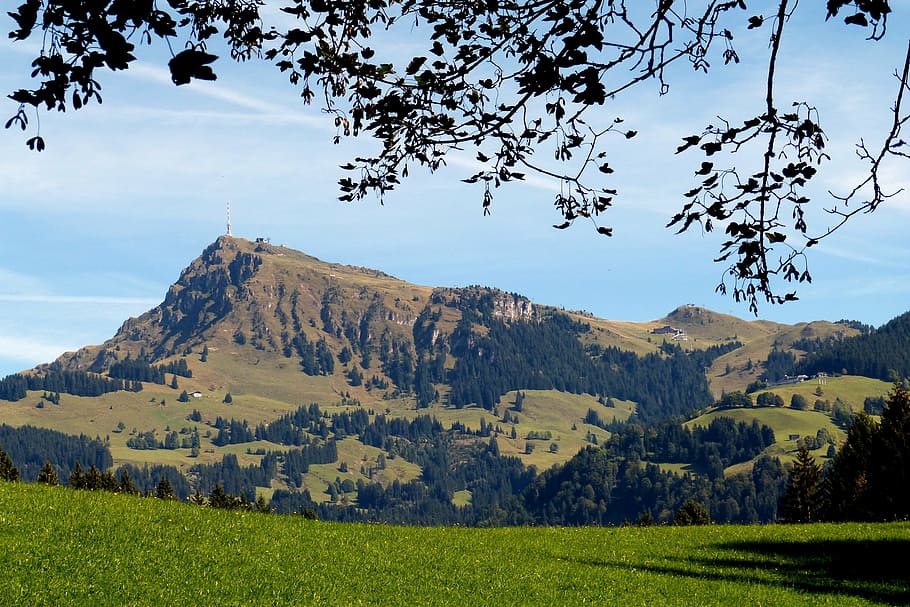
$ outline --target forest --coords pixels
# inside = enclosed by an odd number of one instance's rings
[[[751,474],[724,479],[716,470],[756,456],[774,437],[769,428],[717,420],[708,427],[689,430],[668,421],[652,428],[634,424],[616,424],[612,438],[600,446],[587,448],[563,466],[540,474],[514,457],[504,457],[499,451],[494,423],[473,430],[456,421],[447,429],[435,418],[424,415],[411,420],[376,415],[362,409],[330,415],[310,403],[268,425],[258,425],[253,431],[245,421],[222,422],[220,432],[243,443],[263,437],[291,449],[263,452],[259,465],[242,466],[234,455],[227,455],[217,464],[194,464],[185,475],[174,467],[125,465],[110,471],[111,455],[101,442],[42,430],[38,439],[34,429],[4,427],[0,442],[28,481],[36,479],[43,464],[49,461],[64,485],[70,483],[73,468],[96,470],[98,488],[115,490],[126,472],[130,488],[153,496],[163,479],[178,499],[210,494],[217,488],[253,505],[257,487],[267,486],[276,478],[284,480],[293,491],[277,490],[270,504],[279,513],[310,511],[327,520],[364,521],[426,525],[451,524],[478,525],[532,524],[619,524],[642,517],[664,522],[696,492],[715,520],[726,522],[768,522],[774,520],[786,473],[777,460],[761,459]],[[363,442],[422,467],[420,478],[407,482],[394,481],[385,485],[373,482],[342,480],[344,462],[338,462],[336,440],[357,434]],[[315,500],[299,483],[310,464],[339,463],[339,477],[327,488],[328,500]],[[692,461],[693,472],[679,475],[662,471],[648,461]],[[470,504],[456,507],[453,500],[456,492],[470,491]],[[73,451],[84,443],[95,450]]]
[[[129,492],[205,503],[287,513],[301,513],[327,520],[423,525],[600,525],[680,523],[680,513],[692,509],[706,520],[722,523],[812,522],[818,520],[898,520],[910,516],[910,501],[904,487],[910,480],[910,394],[898,384],[888,398],[879,421],[858,413],[832,463],[822,469],[803,445],[792,468],[760,453],[775,440],[770,427],[718,418],[706,427],[685,428],[671,421],[645,427],[636,422],[612,424],[612,435],[599,446],[588,446],[564,464],[540,472],[500,453],[492,423],[475,432],[456,422],[448,430],[432,417],[420,416],[411,421],[363,413],[327,415],[315,405],[304,406],[281,422],[290,432],[327,425],[330,435],[285,451],[264,451],[258,465],[241,466],[235,454],[227,454],[219,463],[193,465],[186,475],[168,466],[122,466],[112,471],[109,449],[98,440],[32,428],[0,426],[3,478],[58,482],[78,488]],[[275,490],[269,505],[255,491],[278,478],[299,489],[299,480],[310,464],[338,462],[336,439],[356,433],[368,444],[382,446],[390,455],[421,466],[419,479],[385,484],[341,478],[348,464],[339,461],[338,475],[326,490],[328,499],[315,500],[308,490]],[[754,459],[751,471],[724,476],[725,467]],[[658,463],[687,462],[682,473],[662,470]],[[470,492],[470,502],[460,506],[454,502],[456,492]]]

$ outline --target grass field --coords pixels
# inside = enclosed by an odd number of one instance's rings
[[[910,545],[910,525],[714,526],[698,528],[514,528],[502,529],[420,528],[322,523],[293,517],[217,511],[151,499],[0,482],[0,594],[4,605],[117,605],[576,605],[671,606],[682,605],[904,605],[910,603],[904,560]]]

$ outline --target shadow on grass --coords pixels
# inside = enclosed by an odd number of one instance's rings
[[[851,596],[885,605],[910,605],[910,540],[828,540],[799,542],[784,541],[732,542],[715,545],[716,558],[682,558],[665,565],[654,564],[648,565],[634,564],[633,568],[661,574],[720,582],[771,585],[818,595],[837,594]],[[601,566],[623,568],[622,564],[602,562]]]

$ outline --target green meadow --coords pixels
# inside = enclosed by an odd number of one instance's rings
[[[621,605],[625,606],[724,605],[904,605],[910,603],[905,557],[910,546],[910,523],[791,526],[736,526],[621,528],[423,528],[323,523],[298,517],[219,511],[154,499],[0,482],[0,597],[5,605],[316,605]]]

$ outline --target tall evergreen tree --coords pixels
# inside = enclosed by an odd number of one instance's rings
[[[19,471],[8,454],[0,447],[0,480],[7,481],[16,481],[20,480]]]
[[[139,493],[134,484],[127,469],[123,467],[119,482],[119,492],[129,494],[135,494]]]
[[[80,462],[77,461],[74,467],[71,471],[69,479],[69,485],[74,489],[81,489],[85,488],[85,476]]]
[[[836,455],[831,468],[825,478],[825,487],[828,498],[827,517],[833,520],[896,520],[910,517],[910,495],[907,488],[910,481],[910,392],[897,385],[892,392],[882,413],[880,424],[865,414],[859,412],[850,428],[844,445]]]
[[[176,500],[177,497],[170,483],[167,478],[162,478],[159,482],[156,489],[156,496],[158,499],[169,500]]]
[[[872,463],[869,474],[872,497],[878,509],[878,520],[904,520],[910,517],[910,392],[896,385],[882,413],[876,440],[873,444]]]
[[[802,446],[799,450],[788,480],[784,496],[781,501],[781,509],[782,521],[794,523],[809,523],[819,521],[822,510],[822,496],[821,487],[822,471],[819,465],[806,447]]]
[[[52,486],[57,486],[59,483],[59,479],[56,471],[50,461],[46,460],[37,477],[36,482],[46,484]]]

